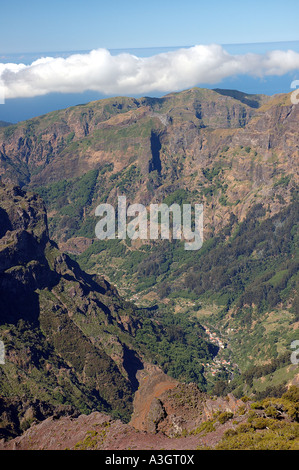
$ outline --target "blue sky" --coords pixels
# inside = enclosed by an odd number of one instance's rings
[[[11,0],[1,6],[0,33],[0,53],[81,50],[89,50],[102,47],[109,48],[123,48],[169,46],[186,46],[215,43],[222,44],[285,41],[299,40],[298,24],[299,0],[259,0],[244,1],[228,0],[224,1],[166,0],[114,0],[108,1],[92,0]]]

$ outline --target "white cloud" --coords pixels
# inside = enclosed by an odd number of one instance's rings
[[[260,77],[268,75],[283,75],[294,70],[299,70],[299,53],[292,51],[272,51],[265,54],[255,54],[231,55],[219,45],[199,45],[159,54],[144,58],[127,53],[112,55],[105,49],[94,50],[85,54],[75,54],[65,58],[42,57],[29,65],[21,64],[0,64],[0,79],[4,85],[5,97],[10,98],[41,96],[52,92],[75,93],[91,90],[110,95],[130,94],[134,95],[155,92],[166,92],[179,90],[202,84],[215,84],[228,77],[242,74]]]

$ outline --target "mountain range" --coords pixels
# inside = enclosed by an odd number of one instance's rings
[[[244,396],[263,399],[267,396],[281,396],[292,385],[298,385],[298,368],[290,361],[292,341],[297,339],[299,310],[298,279],[298,106],[291,103],[290,95],[250,95],[234,90],[210,90],[196,88],[158,98],[115,97],[65,109],[0,129],[0,208],[1,338],[5,344],[6,364],[1,369],[2,423],[2,437],[16,438],[34,419],[39,421],[55,414],[77,416],[81,413],[106,412],[124,422],[139,423],[138,392],[142,376],[157,377],[173,386],[194,383],[200,393],[224,396],[232,393],[237,400]],[[185,251],[181,240],[98,240],[95,235],[95,208],[102,203],[117,204],[118,195],[125,195],[128,203],[141,203],[147,207],[152,203],[204,204],[204,244],[197,252]],[[143,390],[149,413],[160,394],[153,396]],[[172,414],[164,404],[159,422]]]

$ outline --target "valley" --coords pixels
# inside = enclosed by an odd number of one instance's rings
[[[278,401],[292,387],[298,387],[298,366],[290,361],[292,341],[298,339],[299,304],[298,197],[299,174],[298,107],[291,103],[290,95],[251,95],[231,90],[193,88],[159,98],[114,97],[57,111],[26,121],[0,128],[0,338],[5,344],[6,364],[0,366],[1,438],[15,440],[16,446],[26,446],[36,430],[31,424],[52,428],[51,418],[56,412],[62,427],[70,420],[90,423],[84,429],[89,433],[96,422],[102,423],[93,441],[95,448],[103,448],[108,427],[134,434],[138,429],[154,445],[166,445],[163,436],[189,437],[191,446],[221,446],[221,438],[232,441],[237,426],[242,424],[254,434],[260,427],[252,425],[252,407],[259,410],[254,419],[275,419],[280,413],[292,428],[297,418],[291,395],[280,410]],[[182,240],[97,239],[95,208],[103,202],[116,207],[119,195],[126,196],[128,204],[139,203],[147,208],[152,204],[204,204],[204,243],[198,251],[186,251]],[[91,441],[78,434],[76,440],[65,444],[82,448]],[[203,439],[203,422],[208,422],[216,440]],[[255,402],[271,399],[277,414],[269,415],[266,402],[259,409]],[[236,423],[230,417],[219,423],[215,417],[222,413],[233,413]],[[189,396],[187,409],[181,399]]]

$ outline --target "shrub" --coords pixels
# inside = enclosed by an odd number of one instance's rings
[[[265,409],[265,413],[267,417],[277,418],[276,417],[278,416],[278,412],[276,408],[273,406],[269,406]]]
[[[260,417],[252,420],[251,424],[254,429],[263,429],[267,428],[267,420],[261,417]]]
[[[221,423],[219,424],[223,424],[225,423],[233,417],[233,413],[231,412],[225,412],[221,413],[218,417],[218,421]]]
[[[200,426],[191,432],[191,434],[198,434],[203,433],[203,435],[205,435],[210,432],[215,431],[214,422],[215,421],[209,420],[204,422],[200,424]]]

